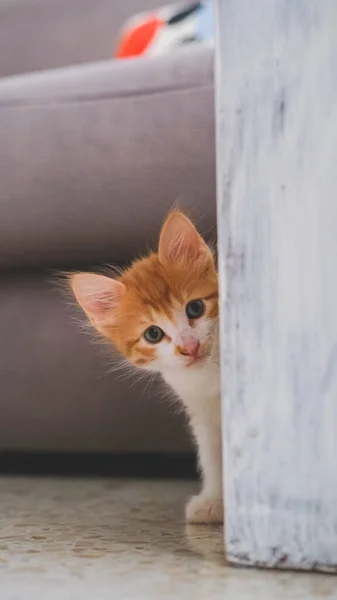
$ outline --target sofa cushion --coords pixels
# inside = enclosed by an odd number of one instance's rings
[[[0,89],[0,269],[47,266],[58,267],[107,261],[120,263],[128,260],[155,239],[162,220],[171,206],[178,201],[185,207],[194,209],[194,217],[204,216],[201,228],[214,234],[215,218],[215,165],[213,75],[213,53],[209,48],[190,47],[166,57],[99,63],[1,80]]]

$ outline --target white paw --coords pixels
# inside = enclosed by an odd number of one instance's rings
[[[187,522],[191,523],[214,524],[223,524],[223,503],[222,498],[208,496],[202,493],[191,498],[186,507],[186,518]]]

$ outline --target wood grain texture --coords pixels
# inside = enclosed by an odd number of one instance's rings
[[[337,0],[218,0],[217,116],[219,255],[220,280],[223,299],[221,316],[224,437],[224,479],[226,510],[225,544],[229,560],[234,563],[275,567],[337,571],[337,167]]]

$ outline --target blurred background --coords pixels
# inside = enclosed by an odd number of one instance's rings
[[[82,331],[82,319],[59,282],[60,271],[98,269],[110,265],[122,267],[155,243],[164,217],[176,201],[189,212],[208,239],[213,242],[216,236],[213,65],[213,3],[184,1],[162,6],[159,0],[0,0],[0,399],[0,469],[4,472],[151,474],[195,475],[195,457],[184,417],[165,397],[157,382],[131,380],[113,369],[111,351],[98,345]]]
[[[81,0],[0,0],[0,77],[44,69],[51,69],[64,66],[107,59],[112,56],[117,44],[117,39],[124,22],[136,13],[157,8],[160,2],[153,0]]]
[[[211,2],[178,2],[162,7],[160,0],[68,0],[0,0],[0,73],[1,77],[45,69],[50,69],[83,63],[103,60],[111,57],[118,52],[121,38],[124,33],[125,26],[132,26],[164,16],[170,18],[179,16],[181,21],[176,20],[177,30],[172,37],[171,50],[173,44],[200,41],[205,37],[210,38],[212,26],[209,15]],[[139,46],[133,48],[132,53],[140,52]],[[164,48],[159,48],[156,53],[162,53]]]

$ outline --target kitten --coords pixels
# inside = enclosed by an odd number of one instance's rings
[[[218,319],[218,279],[212,253],[189,219],[178,210],[169,215],[161,230],[158,252],[136,261],[116,279],[92,273],[79,273],[70,276],[70,281],[75,297],[94,327],[111,342],[120,354],[136,367],[150,371],[158,371],[180,399],[185,407],[198,449],[199,459],[203,480],[201,493],[191,498],[186,508],[186,520],[193,523],[221,523],[223,519],[222,486],[219,352]]]

